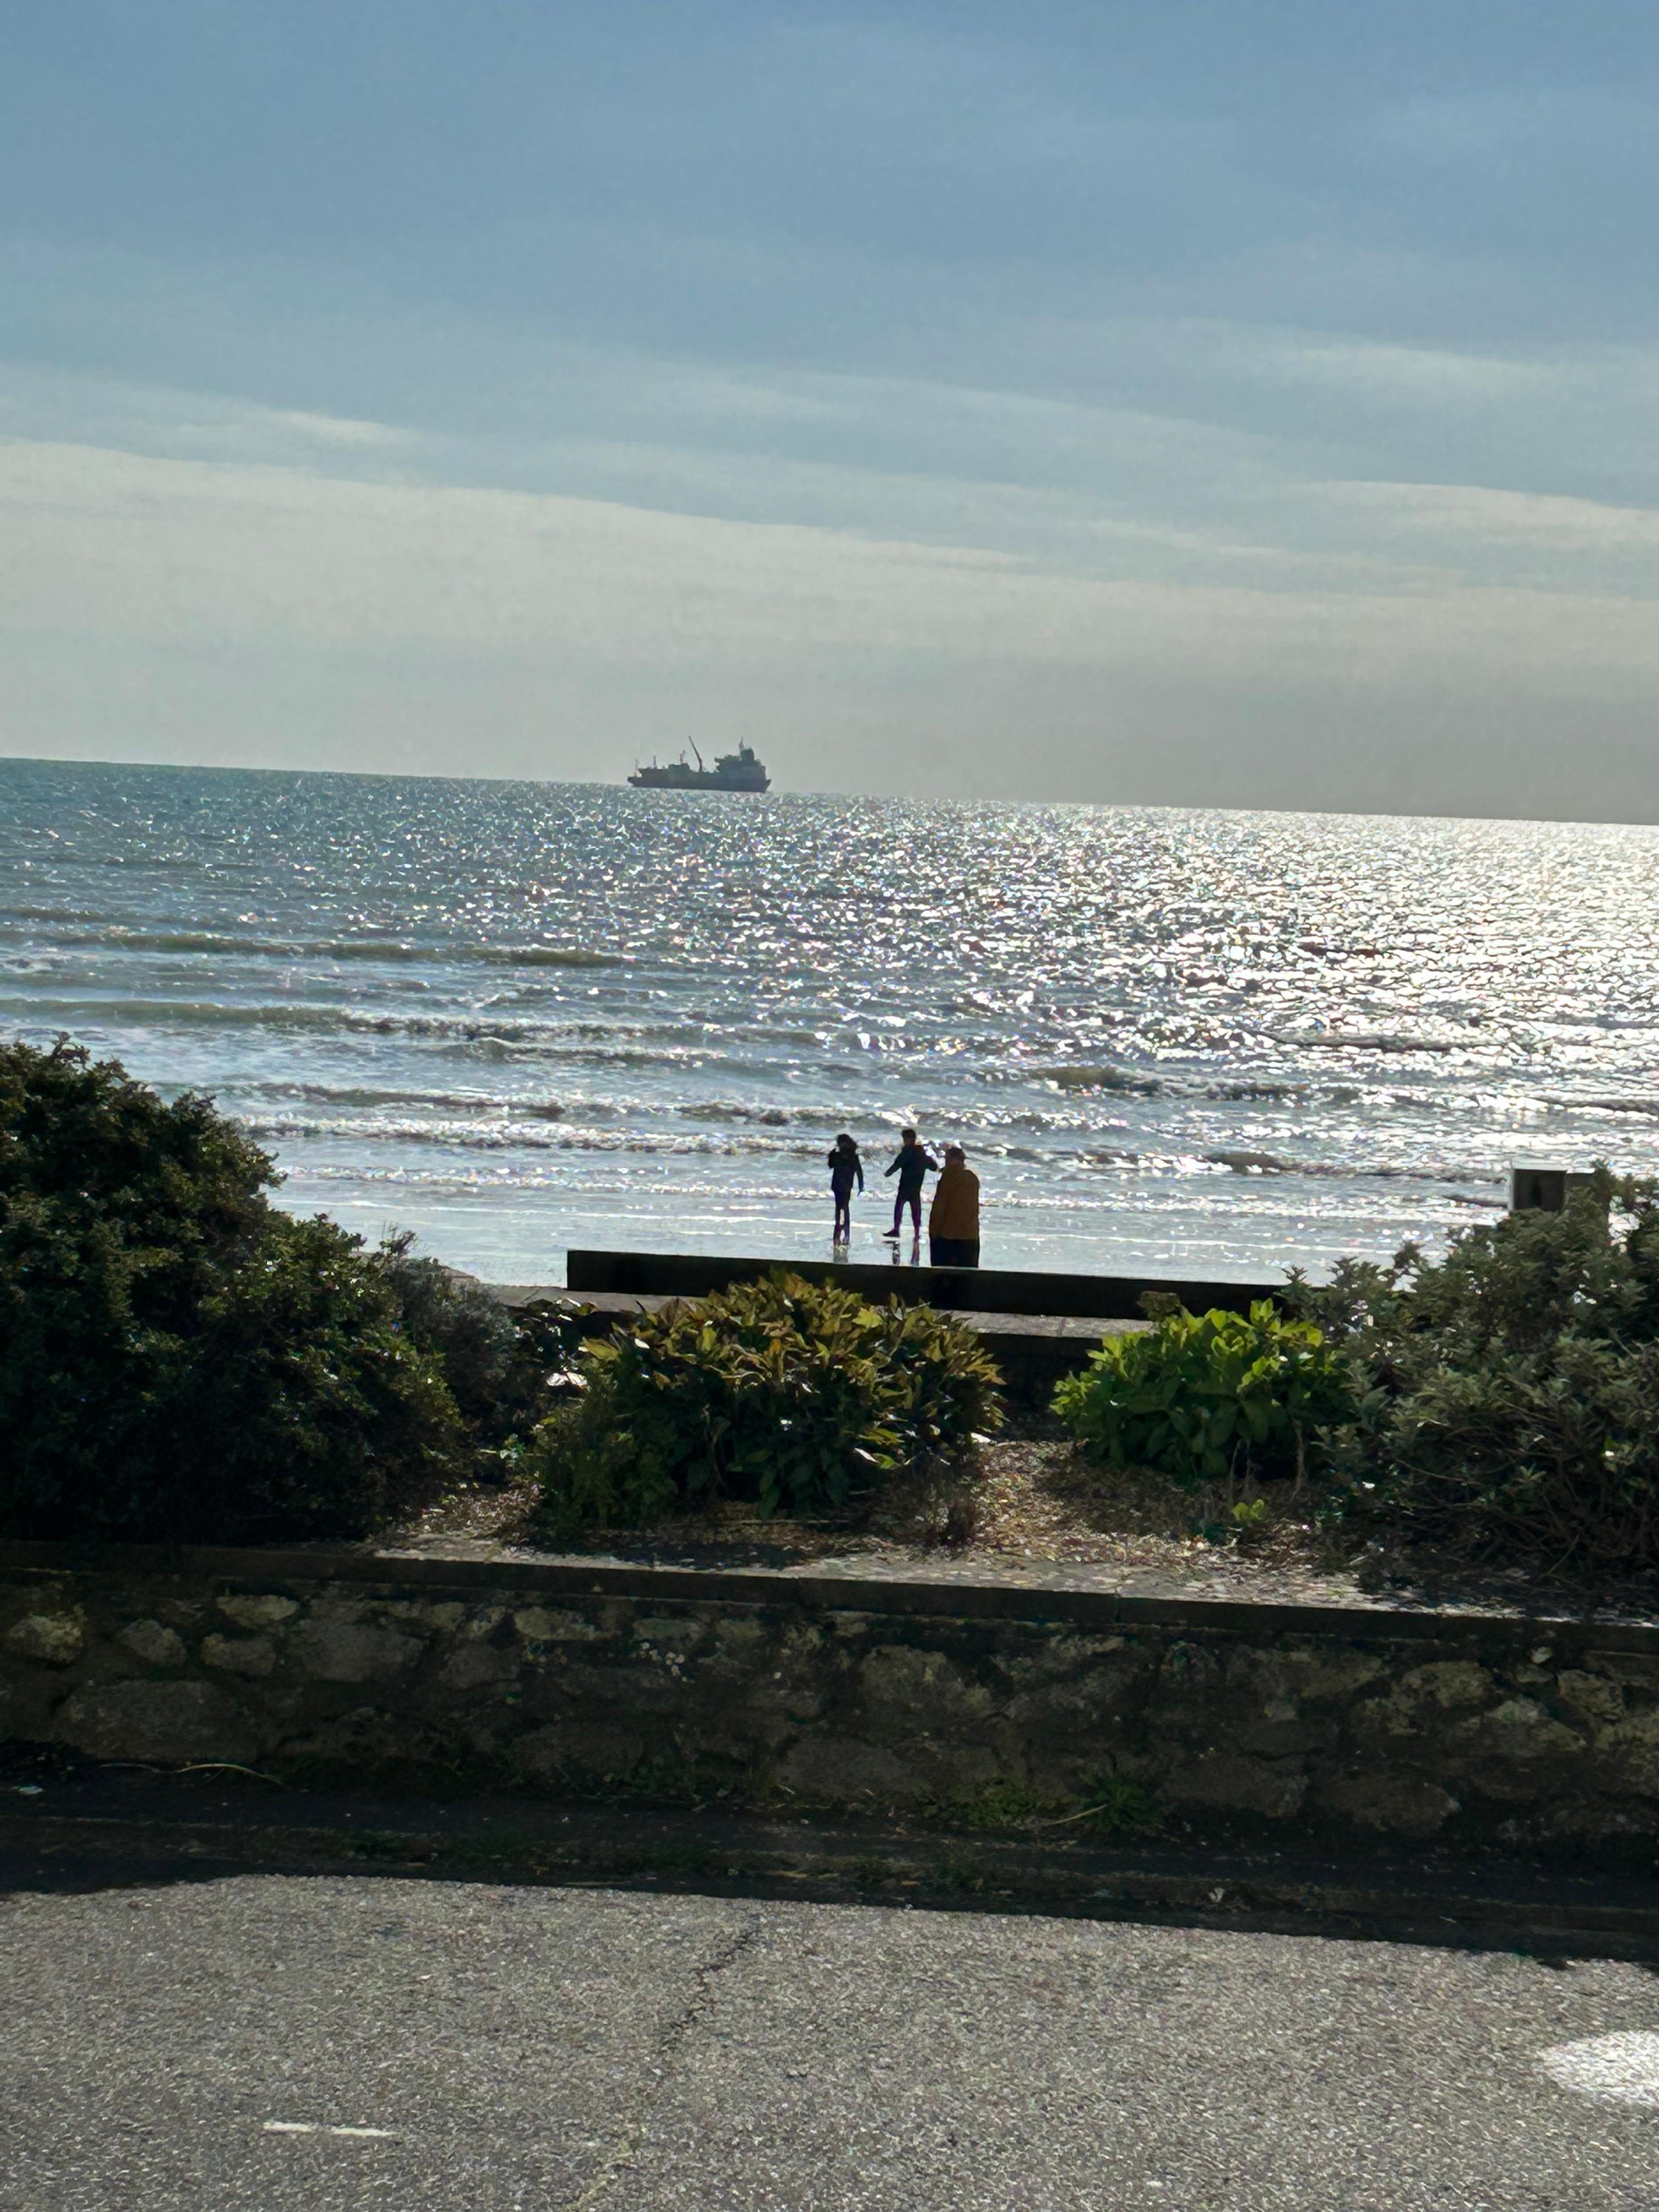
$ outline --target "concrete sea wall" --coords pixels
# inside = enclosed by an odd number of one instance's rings
[[[1046,1797],[1081,1802],[1109,1774],[1140,1785],[1165,1817],[1219,1832],[1404,1838],[1639,1854],[1659,1838],[1659,1629],[1361,1608],[1275,1607],[963,1584],[519,1562],[449,1561],[361,1552],[112,1552],[78,1561],[54,1546],[0,1548],[0,1736],[160,1765],[224,1759],[321,1776],[393,1778],[441,1790],[485,1782],[554,1790],[612,1783],[792,1793],[798,1800],[887,1809],[1013,1781]]]
[[[997,1364],[1006,1398],[1017,1407],[1047,1408],[1061,1376],[1085,1370],[1103,1338],[1147,1327],[1142,1321],[993,1313],[953,1309],[957,1320],[973,1329]],[[641,1311],[653,1311],[677,1302],[672,1295],[599,1291],[577,1296],[556,1286],[484,1285],[491,1293],[508,1306],[545,1300],[568,1308],[585,1337],[603,1337],[628,1324]]]
[[[1200,1280],[988,1268],[973,1270],[897,1265],[897,1258],[869,1263],[716,1255],[600,1250],[576,1248],[567,1253],[566,1285],[571,1293],[656,1294],[690,1298],[763,1278],[781,1268],[815,1282],[835,1284],[880,1304],[891,1297],[908,1304],[928,1304],[941,1310],[992,1314],[1139,1320],[1141,1295],[1149,1291],[1175,1295],[1191,1312],[1218,1308],[1243,1312],[1255,1300],[1282,1298],[1285,1281]]]

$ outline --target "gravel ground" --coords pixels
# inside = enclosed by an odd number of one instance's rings
[[[647,1531],[598,1530],[579,1555],[597,1560],[928,1579],[1334,1606],[1553,1610],[1625,1620],[1659,1619],[1659,1595],[1650,1583],[1614,1589],[1504,1570],[1484,1573],[1421,1558],[1382,1561],[1316,1528],[1295,1499],[1272,1504],[1262,1522],[1241,1535],[1231,1521],[1235,1493],[1221,1486],[1192,1494],[1152,1477],[1107,1474],[1085,1463],[1055,1431],[1037,1431],[993,1439],[963,1471],[895,1482],[861,1521],[817,1525],[757,1519],[744,1506],[656,1524]],[[450,1557],[570,1557],[537,1551],[528,1528],[533,1499],[522,1490],[470,1491],[430,1515],[395,1546]]]

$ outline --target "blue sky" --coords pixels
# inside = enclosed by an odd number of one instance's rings
[[[0,103],[0,747],[15,753],[611,777],[640,751],[750,734],[788,787],[1659,819],[1659,16],[1635,5],[1218,4],[600,7],[63,3],[9,13]]]

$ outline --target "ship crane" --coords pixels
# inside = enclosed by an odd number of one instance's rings
[[[769,789],[770,780],[766,768],[746,741],[741,743],[736,751],[718,757],[712,769],[706,763],[694,740],[688,740],[697,760],[695,769],[685,760],[684,748],[678,763],[661,767],[654,758],[649,767],[637,767],[627,781],[635,788],[734,792],[762,794]]]

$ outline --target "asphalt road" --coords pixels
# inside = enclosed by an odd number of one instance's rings
[[[250,1875],[209,1882],[0,1898],[0,2206],[7,2212],[333,2212],[338,2208],[696,2212],[961,2212],[1171,2207],[1217,2212],[1637,2212],[1659,2209],[1659,1973],[1628,1962],[1544,1963],[1510,1954],[1073,1921],[568,1889]]]

